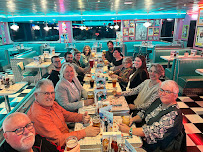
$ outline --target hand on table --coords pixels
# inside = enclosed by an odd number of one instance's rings
[[[86,124],[90,122],[90,115],[89,117],[87,110],[83,115],[83,123]]]
[[[84,106],[86,106],[94,104],[94,99],[88,99],[84,101]]]
[[[130,121],[129,126],[131,126],[132,125],[134,121],[134,117],[129,119],[131,120]]]
[[[116,95],[117,96],[121,96],[121,92],[117,92]]]
[[[86,136],[87,137],[93,137],[97,136],[100,132],[100,128],[98,127],[89,126],[85,128]]]
[[[125,124],[121,123],[123,124],[118,124],[119,128],[120,131],[124,133],[129,133],[130,127]]]
[[[118,75],[114,74],[109,77],[113,78],[118,78]]]
[[[129,108],[132,110],[134,110],[135,109],[135,105],[133,104],[128,104]]]

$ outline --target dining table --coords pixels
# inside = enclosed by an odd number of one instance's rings
[[[9,95],[11,95],[17,93],[19,91],[29,83],[27,82],[18,82],[14,84],[10,84],[10,86],[8,87],[3,86],[3,88],[1,84],[1,87],[0,92],[0,96],[4,96],[5,100],[5,107],[7,111],[8,114],[11,110],[10,103],[8,96]]]
[[[141,138],[138,136],[134,136],[136,135],[131,136],[127,133],[121,133],[119,130],[118,124],[122,123],[122,116],[113,116],[113,124],[112,131],[108,133],[111,134],[122,134],[123,138],[129,142],[134,148],[137,152],[144,152],[146,151],[142,148],[141,147],[143,143]],[[102,151],[102,137],[105,133],[103,130],[102,126],[100,126],[100,133],[95,137],[86,137],[78,141],[78,142],[80,145],[80,151],[83,152],[89,151],[100,152]],[[80,123],[76,123],[75,126],[74,131],[79,131],[77,130],[85,129],[86,127],[84,124]],[[92,117],[91,117],[89,126],[93,124],[92,119]],[[136,125],[134,124],[130,127],[135,128],[136,128]],[[118,144],[122,141],[118,140]]]
[[[32,47],[26,47],[22,48],[12,47],[13,48],[8,48],[8,51],[12,53],[11,54],[14,52],[22,53],[18,50],[26,50],[24,51],[32,50],[34,48]]]
[[[171,67],[170,66],[170,62],[174,60],[175,59],[192,59],[203,58],[202,56],[198,55],[193,56],[193,55],[186,56],[182,55],[178,55],[178,56],[173,57],[175,56],[160,56],[160,58],[165,60],[168,61],[167,68]]]
[[[203,76],[203,69],[196,69],[195,72]]]
[[[121,135],[121,133],[119,130],[118,124],[122,123],[122,116],[129,116],[129,107],[126,101],[124,96],[115,96],[113,95],[113,91],[115,88],[112,83],[112,79],[109,75],[108,73],[109,73],[107,66],[104,65],[102,68],[103,69],[101,73],[100,72],[100,77],[106,78],[105,89],[106,87],[107,97],[105,100],[101,101],[102,102],[104,107],[108,106],[112,107],[110,112],[113,114],[113,125],[111,131],[110,129],[110,134],[113,133],[111,134],[117,133]],[[91,151],[98,152],[102,151],[102,142],[101,144],[102,139],[102,135],[105,134],[102,127],[100,127],[100,133],[95,137],[86,137],[80,140],[79,141],[80,147],[80,151],[83,152]],[[142,141],[140,137],[135,135],[131,136],[130,135],[126,133],[122,133],[124,138],[134,147],[137,152],[145,152],[145,150],[141,148],[142,144]],[[85,84],[84,82],[83,87],[88,93],[89,91],[93,92],[97,87],[95,83],[93,87],[91,88],[90,84],[90,80],[94,77],[98,75],[96,66],[93,66],[95,67],[91,69],[90,73],[86,74],[84,78]],[[83,114],[87,111],[88,113],[91,117],[90,124],[88,125],[92,125],[92,118],[96,115],[98,114],[98,101],[95,100],[95,104],[79,108],[78,113]],[[81,123],[76,123],[75,126],[74,131],[80,130],[86,128],[84,127],[88,127]],[[116,88],[117,92],[121,92],[122,91],[120,87],[118,81],[116,84]],[[135,124],[131,127],[136,127]],[[107,105],[103,104],[106,103]],[[102,108],[101,106],[99,109]]]
[[[53,63],[49,62],[44,62],[40,63],[34,62],[30,62],[29,64],[25,65],[25,69],[39,69],[40,77],[42,78],[43,73],[42,72],[43,69],[45,69],[47,73],[48,71],[48,67]]]

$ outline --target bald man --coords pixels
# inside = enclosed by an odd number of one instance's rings
[[[26,114],[18,112],[10,114],[8,117],[7,116],[3,123],[3,131],[4,131],[3,135],[6,141],[4,142],[0,148],[0,152],[60,152],[62,151],[60,147],[58,147],[53,143],[48,142],[45,137],[41,137],[40,135],[35,135],[35,129],[33,123]]]

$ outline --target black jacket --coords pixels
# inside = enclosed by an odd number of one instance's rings
[[[64,151],[60,149],[62,148],[53,143],[49,142],[46,138],[41,136],[38,133],[35,137],[35,142],[33,147],[33,151],[36,152],[62,152]],[[14,149],[5,141],[0,148],[0,152],[18,152],[18,151]]]

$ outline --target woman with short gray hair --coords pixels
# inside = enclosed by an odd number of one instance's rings
[[[129,80],[129,76],[131,75],[133,71],[132,64],[132,59],[129,57],[125,58],[124,58],[122,63],[123,67],[122,68],[117,70],[112,73],[114,74],[110,74],[110,77],[113,77],[111,78],[115,77],[117,78],[120,86],[123,92],[124,91],[125,91]]]
[[[60,79],[55,88],[56,96],[55,96],[58,103],[65,109],[72,112],[76,112],[77,110],[85,105],[85,106],[90,105],[94,103],[94,101],[89,99],[89,100],[80,101],[82,96],[83,97],[86,98],[87,96],[87,92],[84,90],[76,76],[76,73],[73,66],[69,63],[64,63],[61,68],[60,73]]]

